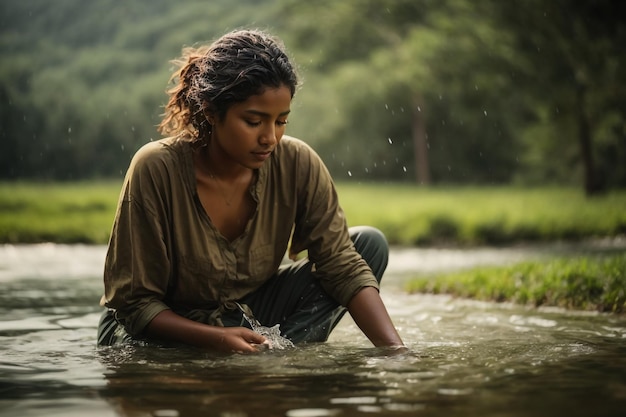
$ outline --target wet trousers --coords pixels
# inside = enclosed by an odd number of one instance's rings
[[[259,289],[238,301],[248,306],[256,318],[263,326],[270,327],[279,324],[282,335],[296,344],[326,341],[347,310],[325,292],[311,271],[313,264],[307,258],[294,262],[286,263]],[[389,250],[386,240],[379,230],[366,226],[349,228],[350,236],[356,249],[371,268],[379,283],[387,266]],[[112,311],[108,310],[103,313],[98,329],[98,345],[113,345],[132,341],[132,339],[115,319]],[[224,326],[232,327],[237,326],[251,327],[240,310],[228,310],[221,315]]]

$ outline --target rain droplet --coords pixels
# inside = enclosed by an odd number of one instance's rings
[[[406,166],[404,166],[402,167],[404,172],[407,172],[407,170]]]
[[[68,133],[70,133],[71,135],[72,129],[70,125],[68,128]]]
[[[388,140],[389,144],[393,144],[393,142],[391,138],[388,138]]]
[[[347,171],[349,177],[350,176],[351,178],[352,174],[351,171]]]
[[[483,112],[486,117],[488,114],[486,110],[483,111]]]

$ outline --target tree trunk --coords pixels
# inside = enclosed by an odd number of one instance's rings
[[[428,146],[426,134],[425,121],[423,110],[423,97],[419,94],[414,94],[413,98],[412,115],[412,133],[414,152],[416,176],[417,184],[426,186],[430,184],[430,173],[428,155]]]
[[[591,130],[589,116],[586,110],[586,86],[579,84],[577,91],[578,129],[579,144],[580,148],[580,153],[583,165],[585,195],[589,196],[599,194],[603,188],[598,180],[594,165],[592,145]]]

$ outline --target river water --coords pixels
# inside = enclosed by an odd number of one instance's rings
[[[497,249],[393,249],[381,291],[390,313],[410,351],[399,355],[372,347],[347,315],[326,343],[249,355],[218,356],[201,350],[146,347],[95,348],[95,332],[100,313],[101,275],[105,248],[100,246],[29,245],[0,247],[0,416],[153,416],[157,417],[200,416],[239,417],[276,416],[299,417],[348,416],[624,416],[626,412],[626,317],[592,313],[568,312],[557,309],[533,309],[516,306],[454,299],[444,296],[410,295],[401,290],[404,282],[411,276],[481,264],[507,263],[559,253],[576,254],[581,248],[569,246]],[[584,250],[626,250],[623,242],[586,246]]]

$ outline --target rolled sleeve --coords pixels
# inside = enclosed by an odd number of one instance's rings
[[[338,196],[329,173],[319,157],[311,150],[299,164],[303,170],[300,174],[305,185],[299,192],[299,212],[294,233],[294,245],[296,251],[307,249],[310,260],[315,263],[314,271],[324,289],[339,303],[346,306],[357,292],[366,287],[374,287],[378,290],[378,283],[371,269],[355,248],[350,238],[347,224],[344,213],[339,204]]]
[[[105,306],[114,310],[116,319],[123,325],[128,333],[133,336],[139,335],[156,315],[169,308],[165,301],[171,275],[170,260],[166,244],[167,236],[167,226],[161,223],[167,218],[161,211],[158,193],[159,186],[154,183],[160,177],[142,164],[140,160],[133,163],[123,187],[106,257],[104,274]]]

